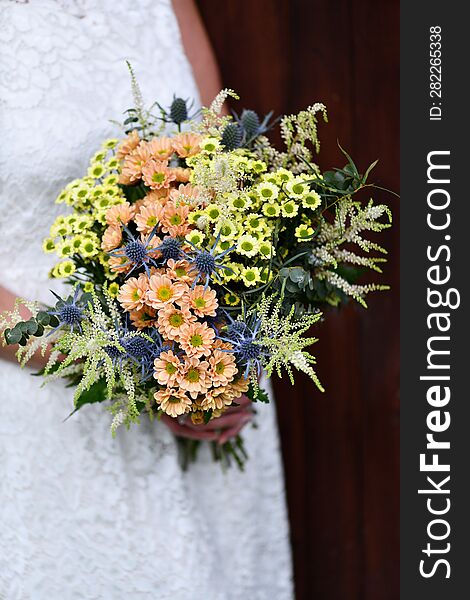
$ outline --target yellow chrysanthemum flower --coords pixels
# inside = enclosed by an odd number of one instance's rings
[[[228,204],[231,211],[235,212],[239,211],[240,212],[246,211],[252,204],[251,198],[246,194],[232,194],[229,198]]]
[[[300,224],[295,230],[295,234],[296,238],[300,240],[305,239],[311,238],[312,237],[314,233],[314,229],[310,226],[306,224]]]
[[[86,293],[90,293],[94,290],[94,286],[92,282],[86,282],[83,286],[83,291]]]
[[[279,194],[279,190],[278,186],[273,183],[267,182],[269,181],[264,181],[256,186],[256,190],[259,196],[264,200],[268,202],[271,202],[277,198]]]
[[[59,263],[52,269],[51,276],[55,278],[65,278],[70,276],[74,273],[76,269],[75,264],[71,261],[65,261],[60,263]]]
[[[67,189],[63,189],[57,197],[55,201],[55,203],[60,204],[66,202],[64,203],[68,203],[70,193]]]
[[[268,259],[275,255],[275,250],[271,242],[267,241],[261,241],[259,244],[259,254]]]
[[[283,203],[281,207],[281,212],[283,216],[287,218],[291,218],[295,217],[298,213],[299,209],[299,207],[293,200],[289,200],[289,201]]]
[[[60,237],[64,237],[72,233],[70,226],[61,219],[58,223],[57,219],[52,225],[50,229],[50,236],[53,238]]]
[[[249,170],[254,172],[258,174],[265,172],[267,170],[267,166],[265,162],[261,160],[254,160],[252,159],[248,161],[248,166]]]
[[[62,258],[66,258],[73,255],[74,253],[74,249],[70,240],[66,238],[59,246],[57,250],[57,252],[58,256]]]
[[[281,209],[280,205],[276,203],[265,203],[264,205],[263,203],[262,211],[265,216],[272,218],[276,218],[280,215]]]
[[[309,187],[303,178],[299,177],[295,177],[295,178],[287,182],[285,187],[286,191],[286,195],[292,198],[301,198],[309,193]]]
[[[320,195],[316,192],[310,190],[307,194],[302,197],[302,205],[304,208],[308,208],[313,210],[317,208],[321,203],[321,199]]]
[[[257,267],[249,267],[242,269],[241,278],[244,283],[247,287],[255,286],[259,282],[261,281],[260,274],[260,269]]]
[[[86,237],[82,241],[80,247],[80,254],[85,257],[92,257],[96,255],[99,251],[98,245],[94,239]]]
[[[256,213],[251,213],[244,222],[246,228],[250,233],[254,231],[262,231],[265,227],[265,223],[264,219],[260,215]]]
[[[56,246],[53,239],[51,238],[47,238],[43,240],[42,248],[45,253],[52,253],[56,251]]]
[[[97,152],[96,152],[91,159],[90,164],[90,166],[99,163],[101,163],[106,159],[107,155],[107,151],[105,150],[101,150]]]
[[[202,231],[198,230],[192,230],[192,231],[188,233],[185,237],[185,239],[193,244],[198,247],[201,246],[205,238],[205,234]]]
[[[207,153],[215,153],[220,147],[220,140],[215,137],[208,136],[208,137],[203,138],[199,144],[202,152]]]
[[[220,218],[221,214],[221,211],[218,205],[214,204],[209,204],[204,211],[208,218],[212,221],[216,221]]]
[[[233,241],[231,240],[222,240],[221,242],[220,240],[216,247],[216,252],[218,253],[222,253],[227,250],[233,246]]]
[[[258,241],[253,235],[249,234],[245,234],[240,236],[237,242],[236,252],[245,256],[251,257],[257,254],[259,248]]]
[[[119,140],[115,138],[111,138],[106,140],[102,143],[102,148],[107,149],[113,149],[118,145],[119,141]]]
[[[236,294],[229,292],[224,295],[223,299],[226,305],[231,306],[236,306],[241,303],[240,302],[240,297]]]
[[[214,234],[216,236],[220,234],[220,240],[233,240],[236,236],[238,232],[238,226],[233,222],[226,219],[221,222],[219,226],[216,227]]]
[[[109,295],[113,298],[116,298],[118,295],[120,287],[118,283],[114,282],[108,286],[108,291]]]
[[[115,157],[111,157],[105,164],[106,169],[109,171],[113,171],[118,170],[120,165],[120,161]]]
[[[74,253],[79,253],[80,251],[81,246],[83,238],[83,237],[79,235],[75,235],[70,241],[71,245],[73,249]]]
[[[288,170],[284,168],[281,168],[276,171],[274,175],[277,183],[280,185],[284,184],[290,181],[294,178],[294,175]]]
[[[95,179],[100,179],[104,176],[106,172],[106,168],[103,164],[98,162],[93,162],[88,169],[87,174]]]
[[[117,186],[119,179],[119,175],[115,173],[113,173],[104,178],[103,182],[104,186],[110,186],[112,189],[112,194],[109,193],[108,188],[105,192],[109,195],[114,195],[113,196],[120,193],[120,191],[118,187]]]

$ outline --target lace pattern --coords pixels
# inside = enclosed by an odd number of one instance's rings
[[[39,380],[12,364],[0,363],[0,598],[8,600],[70,600],[80,599],[237,600],[241,598],[285,600],[292,597],[290,556],[274,405],[259,406],[258,429],[246,428],[245,436],[250,458],[246,471],[222,473],[207,451],[187,474],[180,471],[174,438],[163,425],[144,422],[140,428],[120,432],[114,441],[109,434],[109,415],[91,406],[64,422],[72,404],[71,393],[60,382],[39,390]],[[173,92],[184,97],[197,97],[197,90],[181,42],[170,0],[31,0],[27,2],[0,0],[0,128],[3,136],[0,151],[1,212],[0,270],[3,284],[24,297],[49,299],[47,277],[51,263],[39,248],[57,209],[52,200],[68,180],[82,175],[88,161],[104,137],[114,134],[109,118],[118,118],[132,103],[125,60],[129,59],[137,72],[146,99],[170,103]]]

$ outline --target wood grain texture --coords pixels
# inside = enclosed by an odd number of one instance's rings
[[[398,202],[384,193],[374,192],[375,199],[390,202],[394,211],[394,228],[381,236],[381,242],[390,249],[390,259],[381,281],[390,283],[393,291],[370,296],[368,311],[352,305],[341,312],[328,310],[327,319],[314,333],[321,338],[315,349],[319,364],[318,371],[327,392],[321,396],[307,379],[299,376],[293,389],[287,381],[275,381],[291,528],[297,600],[394,600],[398,598],[399,436],[399,332],[399,247]],[[322,146],[319,162],[324,170],[343,163],[336,140],[350,152],[361,169],[377,158],[381,159],[373,178],[380,185],[399,191],[399,3],[395,0],[258,0],[249,3],[241,0],[197,0],[220,63],[224,84],[237,90],[243,98],[239,105],[264,112],[289,113],[321,100],[328,106],[330,124],[320,126]]]

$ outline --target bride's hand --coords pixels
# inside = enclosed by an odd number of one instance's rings
[[[0,285],[0,312],[13,310],[12,309],[15,303],[16,297],[14,294],[4,287]],[[16,352],[18,347],[17,345],[5,346],[1,343],[4,340],[0,340],[0,358],[6,360],[17,363]],[[46,352],[45,356],[42,356],[40,351],[37,351],[26,365],[34,369],[39,370],[46,366],[49,352]],[[24,320],[28,320],[31,316],[31,314],[26,307],[20,305],[20,314]],[[0,330],[0,337],[4,335],[3,330]]]
[[[243,395],[235,401],[239,405],[231,407],[220,417],[214,418],[206,424],[196,425],[192,423],[189,415],[185,415],[177,419],[171,417],[167,415],[162,415],[161,419],[176,436],[203,441],[217,441],[221,446],[230,439],[236,437],[243,427],[251,420],[253,413],[251,406],[252,402],[247,396]]]

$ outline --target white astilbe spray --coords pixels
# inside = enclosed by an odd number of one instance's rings
[[[295,317],[295,309],[294,305],[286,316],[282,311],[282,298],[277,299],[273,296],[263,298],[255,310],[260,323],[256,344],[260,345],[266,352],[266,356],[263,360],[263,365],[269,378],[275,371],[281,378],[282,368],[286,370],[292,383],[294,383],[292,367],[305,373],[312,379],[320,391],[325,391],[311,365],[316,364],[316,360],[305,348],[317,342],[317,338],[309,337],[303,337],[306,331],[321,319],[321,313],[310,314],[299,317]]]
[[[389,290],[389,286],[372,284],[362,285],[351,284],[343,277],[330,269],[337,269],[340,264],[346,264],[367,267],[381,274],[380,264],[387,261],[382,257],[371,256],[369,253],[374,251],[383,254],[387,254],[386,250],[381,246],[365,238],[363,234],[372,232],[377,233],[391,227],[392,215],[388,206],[381,204],[375,205],[371,199],[365,207],[348,197],[344,197],[337,202],[336,213],[333,223],[323,220],[316,241],[317,245],[310,255],[315,268],[315,276],[321,280],[325,280],[359,302],[362,306],[367,307],[364,297],[371,291]],[[355,245],[367,255],[360,255],[353,249]]]
[[[209,107],[202,107],[201,112],[202,117],[200,123],[195,123],[195,130],[204,135],[220,137],[220,133],[229,122],[233,120],[231,116],[220,116],[223,104],[230,97],[237,100],[240,98],[233,89],[225,88],[218,93]]]

